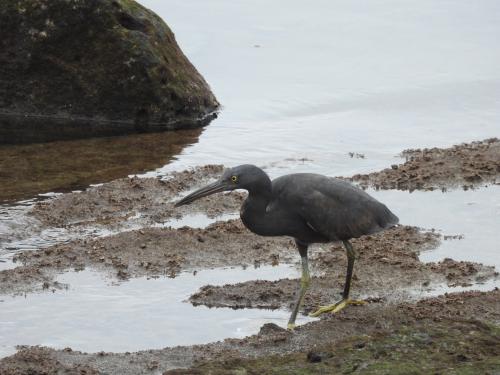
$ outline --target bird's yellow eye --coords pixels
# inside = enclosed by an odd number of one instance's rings
[[[231,180],[233,183],[237,183],[238,179],[237,176],[233,175],[231,178]]]

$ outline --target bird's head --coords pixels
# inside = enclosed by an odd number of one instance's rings
[[[176,207],[188,204],[200,198],[220,192],[225,191],[230,191],[238,189],[243,189],[250,190],[264,187],[270,189],[271,183],[269,178],[266,173],[256,166],[247,164],[231,168],[225,170],[220,178],[215,182],[199,189],[188,195],[176,203],[175,206]]]

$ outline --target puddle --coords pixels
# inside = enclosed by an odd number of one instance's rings
[[[500,284],[496,280],[489,280],[487,282],[475,284],[471,286],[458,286],[451,288],[444,284],[438,285],[434,285],[430,288],[414,289],[409,289],[405,291],[410,299],[417,300],[424,298],[428,298],[435,297],[451,292],[456,293],[470,291],[491,291]]]
[[[68,272],[58,278],[58,282],[71,285],[68,290],[58,290],[53,293],[30,294],[26,297],[1,297],[0,308],[0,357],[13,353],[15,345],[43,345],[55,348],[69,347],[87,352],[108,351],[120,352],[159,348],[170,346],[198,344],[221,340],[227,337],[243,337],[257,333],[262,324],[272,322],[286,328],[290,312],[283,310],[265,310],[251,309],[235,310],[228,308],[209,308],[202,306],[194,307],[185,300],[202,286],[208,284],[221,285],[257,279],[276,280],[283,278],[296,278],[300,272],[297,268],[285,264],[274,267],[217,269],[200,271],[195,274],[183,273],[174,279],[166,278],[149,279],[145,278],[132,279],[123,283],[110,282],[94,271]],[[297,323],[302,324],[314,319],[299,315]]]
[[[8,255],[1,257],[0,258],[0,271],[1,271],[14,268],[18,266],[18,265],[13,262],[12,259],[12,254],[8,254]]]
[[[226,221],[239,218],[239,213],[230,214],[226,214],[211,218],[203,214],[199,213],[189,214],[177,219],[171,219],[163,223],[158,223],[152,227],[160,227],[164,228],[169,227],[177,229],[182,227],[187,226],[194,228],[204,228],[218,221]]]

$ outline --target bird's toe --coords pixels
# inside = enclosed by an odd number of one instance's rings
[[[317,317],[320,315],[333,310],[335,308],[336,304],[333,305],[321,306],[315,311],[309,314],[310,317]]]
[[[308,315],[311,317],[318,317],[318,316],[327,312],[336,313],[340,311],[349,305],[363,305],[367,303],[366,301],[360,300],[359,300],[344,299],[334,304],[326,306],[321,306],[314,312]]]

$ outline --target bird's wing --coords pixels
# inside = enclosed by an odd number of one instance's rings
[[[332,240],[342,240],[374,233],[398,223],[398,219],[387,207],[370,196],[365,192],[349,183],[341,180],[313,174],[288,175],[294,178],[285,178],[281,181],[277,181],[276,188],[280,202],[303,218],[307,225],[322,235]],[[275,185],[273,180],[273,192],[275,189]]]

